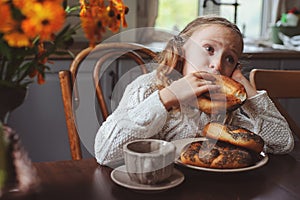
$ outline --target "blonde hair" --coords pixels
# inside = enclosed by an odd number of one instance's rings
[[[185,61],[183,54],[182,46],[192,34],[202,26],[207,25],[215,24],[220,25],[227,27],[236,33],[237,33],[240,38],[242,46],[244,46],[243,42],[243,38],[242,34],[239,29],[235,24],[224,18],[216,16],[202,16],[197,18],[191,22],[176,36],[169,40],[164,50],[159,54],[158,53],[157,62],[158,62],[157,75],[159,83],[157,84],[163,87],[167,87],[174,78],[175,80],[174,74],[182,74],[182,72]],[[176,73],[171,73],[175,71]]]

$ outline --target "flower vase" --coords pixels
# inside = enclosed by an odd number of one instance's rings
[[[0,124],[0,199],[7,194],[9,198],[11,196],[7,193],[24,192],[29,192],[35,190],[39,184],[39,180],[37,176],[36,171],[29,157],[27,152],[22,144],[19,136],[13,129],[6,125]]]
[[[19,106],[23,103],[27,93],[27,88],[19,87],[12,87],[0,85],[0,121],[5,124],[9,123],[8,122],[8,118],[10,113]]]

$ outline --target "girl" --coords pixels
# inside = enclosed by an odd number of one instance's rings
[[[292,134],[286,121],[273,104],[265,91],[256,91],[247,79],[242,75],[238,60],[243,51],[243,36],[236,25],[221,17],[204,16],[196,19],[187,25],[185,29],[169,41],[164,51],[158,55],[158,68],[150,73],[141,76],[128,85],[118,107],[101,126],[96,136],[95,143],[95,156],[99,164],[107,165],[122,161],[122,146],[130,140],[149,138],[154,138],[169,141],[186,138],[196,137],[207,123],[214,119],[214,116],[203,113],[193,106],[198,96],[208,92],[218,91],[220,87],[212,83],[213,78],[210,73],[225,75],[239,82],[245,87],[248,98],[241,108],[232,112],[227,122],[232,125],[243,127],[261,136],[265,142],[264,150],[268,153],[287,153],[293,149],[294,142]]]

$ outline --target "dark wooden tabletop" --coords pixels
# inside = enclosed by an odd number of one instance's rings
[[[78,161],[65,161],[51,162],[33,163],[37,170],[40,181],[39,187],[30,192],[24,193],[16,192],[5,194],[1,199],[37,199],[53,199],[57,200],[62,199],[75,200],[79,199],[90,200],[98,199],[109,200],[121,200],[126,199],[137,200],[158,199],[169,200],[211,199],[209,200],[256,199],[287,200],[300,199],[300,145],[297,141],[294,151],[287,155],[269,155],[269,160],[267,164],[259,168],[250,171],[229,173],[224,173],[208,172],[191,169],[185,167],[175,166],[185,175],[185,179],[183,183],[173,188],[164,191],[146,192],[137,191],[120,186],[113,182],[110,177],[111,168],[98,165],[94,159],[86,159]]]

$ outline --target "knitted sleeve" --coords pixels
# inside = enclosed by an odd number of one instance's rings
[[[164,126],[167,116],[167,111],[159,98],[158,90],[149,93],[151,86],[153,72],[152,74],[144,75],[140,77],[127,86],[127,87],[117,109],[112,113],[102,125],[98,131],[96,136],[94,150],[95,148],[95,155],[98,163],[106,165],[121,161],[123,156],[122,146],[127,142],[136,139],[150,138],[156,135]]]
[[[249,98],[233,118],[232,120],[232,124],[241,126],[248,129],[261,136],[265,142],[264,150],[269,153],[279,154],[288,153],[293,149],[294,145],[294,139],[292,133],[286,120],[277,109],[274,104],[268,96],[266,91],[260,91],[257,95],[251,98]]]

